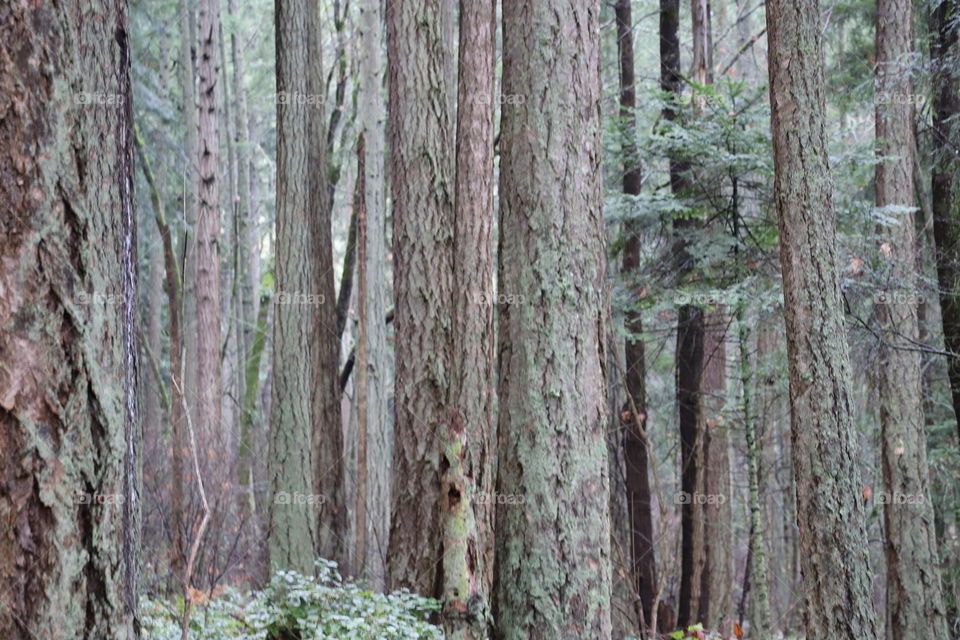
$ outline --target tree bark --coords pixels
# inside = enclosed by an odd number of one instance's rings
[[[770,51],[769,77],[775,168],[774,192],[780,228],[780,253],[784,292],[790,384],[793,462],[797,499],[800,557],[805,593],[804,617],[807,637],[858,640],[878,638],[870,595],[871,573],[868,560],[860,475],[857,460],[849,383],[851,376],[837,269],[836,233],[826,141],[822,42],[819,0],[768,0],[766,12]]]
[[[138,392],[136,235],[133,190],[132,123],[128,21],[123,2],[65,2],[54,5],[7,4],[0,27],[0,88],[4,114],[0,121],[0,233],[4,239],[0,252],[0,396],[0,580],[0,637],[22,640],[38,638],[135,638],[138,582],[140,426],[137,403]]]
[[[219,0],[200,0],[199,21],[200,49],[198,71],[200,83],[199,108],[198,202],[196,245],[196,305],[197,347],[195,405],[189,408],[196,426],[201,473],[205,474],[212,501],[217,502],[220,484],[212,478],[225,478],[228,467],[222,453],[229,442],[229,435],[221,421],[221,359],[219,249],[220,223],[220,194],[218,84],[220,77],[219,42]],[[187,388],[188,395],[195,390]]]
[[[880,407],[882,465],[886,499],[883,506],[887,581],[888,639],[907,640],[924,634],[947,637],[947,629],[932,508],[927,483],[927,449],[921,387],[921,356],[913,347],[919,337],[915,223],[913,212],[901,214],[899,224],[880,227],[881,296],[875,304],[881,332],[878,394]],[[876,203],[878,207],[897,206],[914,208],[914,157],[912,84],[907,60],[911,52],[912,0],[877,0],[876,135],[880,162],[876,166]]]
[[[270,469],[272,494],[269,498],[269,556],[272,569],[292,569],[308,575],[314,572],[314,559],[318,548],[316,502],[325,500],[325,495],[314,495],[314,447],[304,445],[312,441],[313,364],[310,349],[305,349],[313,340],[312,305],[290,303],[295,294],[312,292],[315,281],[309,220],[310,200],[308,155],[310,106],[296,96],[307,96],[309,5],[299,0],[276,0],[277,134],[276,295],[273,329],[273,376],[270,423]]]
[[[359,77],[360,106],[359,123],[365,143],[364,197],[366,216],[366,268],[367,286],[365,301],[368,380],[367,389],[367,417],[368,457],[367,474],[368,552],[366,557],[360,559],[372,587],[382,591],[386,585],[387,547],[390,529],[390,472],[392,463],[393,427],[388,405],[389,346],[384,318],[387,313],[389,291],[384,264],[388,264],[386,252],[386,212],[384,168],[386,113],[383,83],[385,66],[383,16],[379,0],[365,0],[361,3],[359,26],[360,36]]]
[[[501,136],[499,294],[499,416],[496,532],[495,611],[500,639],[607,639],[611,635],[609,517],[604,378],[605,355],[604,238],[601,198],[599,103],[599,2],[574,0],[560,13],[550,0],[505,3],[503,7],[503,95],[517,97],[503,106]]]
[[[625,341],[625,388],[633,403],[627,402],[621,410],[627,493],[631,537],[632,583],[639,598],[645,625],[650,624],[657,587],[657,578],[648,465],[649,452],[646,437],[646,409],[645,362],[642,316],[638,308],[632,307],[626,312],[625,328],[629,336]],[[623,194],[636,197],[641,194],[642,170],[636,147],[636,105],[631,0],[618,0],[615,7],[619,61],[620,105],[624,161]],[[632,291],[639,297],[640,284],[636,280],[641,260],[640,250],[639,225],[631,220],[624,225],[625,240],[621,269]],[[632,407],[636,407],[637,415],[633,415]]]
[[[309,159],[309,193],[308,216],[312,247],[313,292],[321,303],[313,306],[312,353],[313,402],[312,407],[315,486],[315,493],[323,497],[318,510],[317,554],[346,566],[348,521],[345,500],[344,442],[340,408],[339,369],[340,336],[337,329],[332,248],[331,208],[327,193],[327,165],[326,128],[324,124],[325,83],[322,66],[322,11],[319,0],[308,0],[308,42],[307,93],[315,99],[316,105],[308,105]]]
[[[493,225],[494,129],[494,106],[491,98],[495,92],[496,13],[494,0],[460,0],[458,93],[454,225],[454,276],[451,318],[456,344],[451,346],[452,367],[449,411],[441,460],[443,523],[443,625],[448,639],[481,640],[487,638],[488,603],[492,579],[494,501],[488,499],[493,488],[492,450],[495,439],[493,407],[494,334],[493,329],[493,255],[491,237]]]
[[[391,529],[388,558],[389,588],[407,587],[425,595],[440,596],[442,581],[440,559],[442,555],[440,504],[440,441],[436,435],[444,421],[451,368],[451,322],[449,302],[453,295],[453,151],[447,139],[453,134],[445,69],[448,44],[443,39],[441,12],[443,0],[397,0],[386,3],[393,222],[396,368],[395,373],[395,440]]]
[[[960,3],[955,0],[944,0],[933,10],[932,21],[934,36],[931,46],[934,74],[933,116],[934,154],[931,176],[932,188],[931,202],[933,214],[942,320],[945,345],[955,355],[947,360],[948,370],[954,409],[957,420],[957,432],[960,439],[960,354],[960,309],[960,176],[960,158],[956,151],[960,146],[960,72],[957,67],[960,56],[960,24],[957,17],[960,13]]]

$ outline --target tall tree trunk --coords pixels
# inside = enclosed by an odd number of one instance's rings
[[[393,464],[392,519],[388,558],[390,588],[408,587],[424,595],[440,596],[442,551],[440,509],[440,444],[436,433],[443,423],[451,366],[451,334],[450,301],[453,294],[453,151],[448,141],[453,125],[447,105],[448,87],[445,69],[448,45],[443,39],[442,3],[446,0],[397,0],[386,3],[393,222],[396,351],[395,390],[395,454]]]
[[[942,0],[934,9],[932,19],[934,37],[931,46],[934,74],[933,118],[934,156],[932,175],[932,204],[944,341],[948,350],[954,354],[960,354],[960,156],[955,152],[960,146],[960,60],[960,3],[956,0]],[[960,355],[954,355],[947,360],[954,411],[957,419],[957,432],[960,439]]]
[[[294,293],[312,292],[315,281],[309,219],[310,201],[308,155],[310,106],[296,97],[308,95],[307,82],[309,5],[299,0],[276,0],[277,128],[276,301],[274,309],[272,387],[270,422],[270,469],[272,494],[269,498],[269,558],[272,569],[291,569],[312,575],[317,548],[317,522],[315,504],[326,497],[314,495],[314,448],[304,444],[312,442],[313,365],[310,350],[303,347],[313,342],[312,305],[290,303]]]
[[[359,125],[365,142],[364,181],[364,196],[366,216],[366,288],[365,305],[368,378],[367,391],[367,476],[368,552],[366,557],[359,559],[373,588],[383,590],[386,585],[387,547],[390,529],[390,490],[393,438],[392,420],[388,414],[389,356],[385,319],[389,293],[384,264],[388,264],[386,254],[386,214],[384,165],[386,114],[383,82],[385,65],[384,53],[383,15],[379,0],[363,0],[360,7],[359,31],[360,49],[358,66],[360,101]]]
[[[703,462],[705,466],[704,473],[703,509],[705,562],[701,585],[699,620],[711,630],[718,630],[724,635],[730,635],[733,610],[731,592],[732,576],[733,531],[728,427],[722,421],[727,389],[726,352],[726,332],[729,318],[723,305],[707,313],[704,353],[705,367],[702,383],[705,421]]]
[[[805,621],[807,637],[858,640],[878,638],[870,595],[871,575],[868,558],[860,476],[857,460],[849,383],[851,375],[837,270],[836,235],[826,140],[822,42],[819,0],[768,0],[766,12],[770,52],[769,74],[775,168],[774,198],[778,212],[789,364],[793,462],[797,499],[800,557],[805,593]]]
[[[201,473],[210,474],[206,479],[213,501],[217,500],[218,488],[227,468],[222,453],[229,440],[221,420],[221,355],[219,254],[220,216],[220,191],[218,93],[220,71],[219,48],[219,0],[200,0],[199,25],[200,48],[198,71],[200,83],[199,108],[198,207],[196,242],[196,315],[197,328],[196,403],[190,408],[197,430],[198,450],[201,461]]]
[[[196,286],[196,262],[197,254],[196,241],[198,206],[197,182],[199,149],[198,134],[198,112],[196,82],[196,0],[179,0],[178,9],[180,28],[180,40],[178,66],[185,134],[183,151],[186,158],[183,176],[183,212],[184,230],[179,249],[182,278],[182,311],[183,327],[184,393],[185,411],[190,411],[192,416],[196,402],[197,327]],[[185,448],[182,455],[189,456]]]
[[[604,379],[605,354],[604,237],[601,202],[599,104],[599,2],[574,0],[560,13],[550,0],[505,3],[503,7],[503,95],[525,97],[504,105],[502,114],[499,284],[504,303],[499,305],[499,409],[497,502],[496,527],[495,605],[499,636],[505,640],[605,638],[611,637],[609,516]],[[508,503],[511,497],[522,500],[522,506]]]
[[[632,582],[639,597],[645,626],[650,624],[657,583],[650,486],[648,472],[648,444],[646,434],[646,409],[645,362],[642,315],[635,305],[626,312],[625,327],[629,335],[625,342],[625,389],[630,398],[622,410],[624,452],[631,538]],[[624,163],[623,192],[630,197],[641,194],[641,168],[636,146],[636,108],[631,0],[618,0],[615,7],[620,78],[620,115],[622,128]],[[639,291],[642,285],[635,281],[641,260],[640,251],[639,224],[629,220],[624,227],[625,240],[621,269],[632,291]]]
[[[443,625],[448,639],[481,640],[487,637],[488,601],[492,579],[493,527],[494,500],[488,499],[493,486],[492,446],[495,441],[493,409],[493,264],[491,236],[493,227],[494,119],[495,66],[496,18],[494,0],[460,0],[458,94],[461,100],[457,112],[454,229],[454,276],[451,321],[457,344],[452,351],[451,384],[441,463],[443,523]]]
[[[921,356],[914,346],[919,337],[916,285],[916,238],[913,212],[903,214],[899,224],[883,226],[878,230],[882,244],[880,254],[883,297],[876,306],[883,339],[880,346],[879,387],[883,477],[887,500],[884,505],[884,525],[887,578],[888,639],[905,640],[923,635],[947,637],[947,630],[932,509],[927,484],[926,440],[921,390]],[[876,40],[877,58],[876,92],[880,99],[876,106],[876,135],[880,162],[876,165],[876,206],[914,207],[913,132],[912,85],[907,61],[911,52],[912,0],[878,0]]]
[[[0,465],[4,476],[0,502],[0,637],[22,640],[38,638],[135,638],[138,582],[140,422],[137,414],[136,241],[133,187],[133,133],[127,17],[123,2],[67,2],[51,5],[7,4],[0,27],[0,84],[5,105],[0,130],[4,143],[0,158],[0,233],[4,239],[0,253],[0,398]]]
[[[751,637],[760,639],[768,637],[771,627],[771,617],[768,587],[768,574],[763,507],[761,500],[761,479],[760,474],[761,448],[754,419],[753,404],[753,370],[749,356],[750,330],[746,320],[743,302],[739,302],[736,310],[739,346],[739,368],[742,397],[742,412],[747,450],[748,479],[749,485],[748,501],[750,524],[750,551],[746,569],[748,577],[745,581],[744,591],[751,587]]]
[[[309,193],[308,216],[312,245],[313,291],[321,303],[313,306],[312,357],[313,400],[312,404],[315,492],[323,498],[319,506],[317,553],[346,567],[348,523],[344,490],[345,477],[343,432],[340,407],[339,368],[340,337],[337,327],[332,249],[331,207],[327,195],[327,150],[323,108],[308,107],[309,155]],[[322,66],[322,12],[320,0],[308,0],[309,45],[307,75],[307,94],[315,97],[317,105],[324,105],[325,82]]]

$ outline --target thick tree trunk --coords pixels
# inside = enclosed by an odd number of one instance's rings
[[[657,587],[657,578],[648,467],[649,450],[646,435],[646,410],[645,361],[642,316],[638,308],[632,306],[626,313],[625,328],[630,337],[625,340],[625,389],[630,398],[621,411],[625,473],[631,537],[630,554],[632,561],[631,579],[635,592],[639,597],[643,623],[649,626]],[[641,168],[636,146],[636,108],[631,0],[618,0],[615,7],[620,78],[620,114],[622,127],[624,162],[623,193],[629,196],[638,196],[641,192]],[[639,226],[629,221],[624,228],[625,239],[621,270],[632,292],[639,292],[642,284],[634,281],[641,262]]]
[[[315,108],[296,96],[307,96],[308,32],[308,4],[297,0],[276,0],[277,128],[276,298],[273,328],[273,376],[270,425],[270,469],[272,493],[269,497],[269,555],[271,568],[296,570],[308,575],[313,573],[317,542],[316,503],[324,500],[326,496],[314,494],[314,448],[305,444],[312,442],[313,366],[309,346],[313,341],[312,304],[295,304],[297,296],[312,293],[315,281],[309,217],[310,203],[308,152],[310,110]]]
[[[393,222],[396,348],[395,411],[395,451],[393,470],[392,517],[388,559],[390,588],[408,587],[424,595],[440,596],[441,585],[440,454],[438,431],[444,423],[451,364],[451,331],[450,304],[453,294],[453,150],[448,142],[453,130],[447,99],[449,90],[445,70],[448,43],[443,40],[442,0],[397,0],[386,3]]]
[[[384,266],[387,262],[385,233],[386,229],[385,177],[384,168],[386,114],[383,81],[385,67],[383,49],[384,45],[383,18],[379,0],[364,0],[360,7],[359,34],[360,40],[359,77],[360,106],[359,123],[365,141],[364,194],[366,217],[366,270],[367,284],[365,300],[367,355],[367,474],[368,554],[357,562],[363,567],[372,587],[382,591],[386,585],[387,547],[390,529],[390,490],[393,438],[392,420],[388,414],[389,356],[385,319],[389,292]]]
[[[323,497],[318,510],[317,554],[346,566],[348,521],[345,500],[344,442],[340,408],[339,365],[340,336],[337,327],[332,249],[331,209],[327,194],[327,150],[323,108],[308,104],[309,160],[308,166],[309,192],[308,216],[312,247],[313,292],[320,304],[313,305],[312,358],[313,401],[312,405],[315,493]],[[324,105],[325,83],[322,66],[322,11],[319,0],[309,0],[307,4],[309,39],[307,78],[307,94],[314,97],[317,105]]]
[[[768,0],[767,20],[770,48],[769,76],[775,168],[775,202],[778,210],[790,381],[793,461],[798,508],[800,559],[805,590],[805,621],[807,637],[858,640],[878,638],[870,595],[871,573],[868,560],[860,476],[857,460],[849,383],[851,376],[837,269],[836,234],[826,142],[822,39],[819,0]]]
[[[883,477],[885,489],[884,526],[887,573],[887,593],[888,639],[907,640],[924,634],[946,638],[947,630],[932,509],[927,484],[926,438],[921,390],[921,356],[914,346],[919,337],[916,285],[916,238],[913,212],[902,214],[899,224],[880,227],[882,293],[876,306],[883,339],[880,346],[879,387]],[[876,165],[876,206],[914,207],[913,134],[912,84],[907,60],[911,52],[912,0],[878,0],[877,28],[876,131],[879,158],[887,158]]]
[[[452,351],[452,369],[448,421],[442,434],[444,441],[441,457],[443,525],[443,625],[448,639],[479,640],[487,638],[488,603],[492,579],[493,527],[494,501],[488,499],[493,486],[492,446],[495,441],[493,406],[494,335],[493,330],[493,256],[491,237],[493,225],[494,113],[495,71],[496,17],[494,0],[462,0],[460,4],[458,94],[461,98],[457,113],[454,230],[454,276],[451,321],[457,342]]]
[[[0,91],[5,105],[0,124],[0,236],[0,354],[0,469],[0,637],[21,640],[88,637],[134,639],[138,581],[140,423],[137,413],[136,270],[129,42],[124,2],[70,2],[48,5],[7,4],[0,26]]]
[[[505,640],[607,638],[611,637],[609,517],[604,380],[605,353],[604,236],[601,202],[599,104],[599,2],[574,0],[560,13],[550,0],[505,3],[503,7],[504,96],[523,96],[503,106],[501,145],[501,207],[499,273],[499,404],[495,601],[498,636]]]

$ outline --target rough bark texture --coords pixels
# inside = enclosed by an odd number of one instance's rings
[[[728,428],[721,418],[727,395],[726,336],[729,321],[724,306],[708,312],[704,347],[705,367],[702,385],[704,404],[704,501],[702,505],[704,526],[704,549],[705,563],[702,577],[699,619],[707,628],[719,631],[728,637],[732,631],[733,533],[731,479]]]
[[[443,594],[443,625],[448,639],[479,640],[487,638],[488,603],[492,579],[493,527],[494,502],[488,499],[493,488],[492,453],[494,438],[493,390],[494,348],[493,317],[493,259],[492,255],[494,119],[495,67],[496,14],[494,0],[461,0],[459,16],[459,107],[457,112],[454,229],[454,283],[451,318],[456,345],[452,345],[452,369],[448,419],[441,468],[444,517]]]
[[[344,441],[340,410],[339,363],[340,336],[337,327],[332,249],[331,207],[327,194],[327,169],[326,132],[323,109],[325,80],[322,67],[321,42],[322,11],[319,0],[308,0],[308,41],[307,94],[315,98],[315,105],[308,104],[309,158],[308,166],[309,194],[308,216],[311,239],[311,258],[314,285],[309,289],[320,303],[313,306],[312,353],[313,404],[312,409],[315,476],[315,493],[323,497],[318,509],[318,554],[346,566],[348,520],[345,501]]]
[[[135,309],[137,303],[129,46],[125,5],[118,1],[3,6],[0,23],[0,234],[4,238],[0,255],[0,456],[0,637],[14,639],[135,638],[139,509],[137,452],[139,447]]]
[[[312,305],[288,303],[297,295],[313,291],[314,278],[309,216],[308,126],[311,106],[294,97],[307,94],[308,26],[308,5],[297,0],[276,0],[277,130],[276,301],[273,326],[273,377],[270,426],[270,469],[272,493],[269,497],[269,558],[272,569],[292,569],[312,575],[317,547],[317,501],[325,500],[323,495],[314,495],[314,450],[309,445],[313,433],[312,412],[313,383],[310,350],[303,348],[313,340]]]
[[[448,55],[443,37],[441,6],[444,0],[397,0],[386,3],[393,222],[395,325],[396,329],[395,436],[391,530],[388,559],[390,588],[408,587],[424,595],[438,596],[441,588],[440,443],[437,432],[443,422],[448,389],[451,383],[451,332],[450,303],[453,293],[453,149],[447,142],[452,130],[445,67]]]
[[[551,0],[533,0],[503,4],[503,95],[524,97],[503,104],[501,144],[499,295],[505,297],[499,305],[499,411],[496,532],[495,611],[500,639],[605,639],[611,637],[609,519],[605,400],[604,235],[601,204],[599,106],[599,2],[572,0],[560,12]]]
[[[914,347],[919,335],[916,283],[916,241],[914,213],[898,214],[899,223],[880,227],[881,296],[876,305],[881,334],[878,393],[880,408],[882,463],[886,502],[883,507],[887,580],[888,639],[906,640],[924,635],[947,637],[947,630],[932,509],[927,484],[926,440],[921,385],[921,354]],[[876,165],[876,206],[914,207],[913,132],[912,86],[908,58],[911,52],[912,0],[878,0],[877,28],[876,129],[879,156],[886,159]]]
[[[860,476],[856,455],[849,384],[851,376],[837,268],[835,223],[824,125],[825,115],[822,39],[819,0],[771,0],[766,4],[770,52],[769,74],[775,168],[775,202],[778,212],[789,365],[793,461],[798,513],[800,561],[805,591],[806,637],[857,640],[878,638],[870,595],[871,573],[868,561]]]
[[[205,474],[206,486],[211,492],[211,498],[216,502],[221,478],[226,478],[227,466],[222,453],[229,442],[229,434],[221,423],[221,362],[219,250],[220,214],[219,120],[218,116],[220,68],[219,51],[219,0],[200,0],[199,25],[200,49],[198,71],[200,83],[199,105],[198,206],[196,242],[196,319],[197,334],[196,389],[187,389],[186,394],[196,396],[195,406],[189,406],[196,429],[201,463],[200,471]]]
[[[642,317],[638,308],[631,308],[625,314],[625,328],[630,337],[625,340],[625,370],[624,383],[629,399],[622,409],[623,445],[630,527],[630,555],[632,562],[631,580],[642,609],[644,623],[649,626],[657,587],[655,552],[648,466],[648,443],[646,437],[646,375]],[[615,7],[620,78],[620,113],[622,130],[624,162],[623,193],[629,196],[638,196],[641,192],[641,168],[636,146],[636,105],[631,0],[618,0]],[[624,227],[625,239],[621,269],[632,291],[638,295],[642,284],[634,281],[641,260],[639,230],[637,223],[627,222]]]
[[[388,264],[386,254],[386,214],[384,165],[386,116],[386,98],[383,87],[385,64],[383,50],[384,45],[383,18],[379,0],[364,0],[360,7],[359,33],[360,43],[359,75],[360,79],[359,122],[365,142],[364,180],[366,219],[366,260],[367,282],[366,300],[367,382],[367,420],[368,454],[367,477],[368,555],[360,560],[372,587],[382,591],[386,584],[387,547],[390,528],[390,477],[393,441],[393,428],[388,406],[389,348],[385,321],[389,292],[384,265]]]
[[[955,354],[960,354],[960,156],[956,151],[960,146],[960,40],[960,3],[955,0],[944,0],[934,10],[932,18],[934,37],[931,45],[934,73],[933,117],[934,159],[931,175],[932,187],[931,202],[933,214],[944,341],[948,350]],[[948,358],[947,363],[958,433],[960,439],[960,356]]]

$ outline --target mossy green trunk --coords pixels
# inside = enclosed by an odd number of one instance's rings
[[[574,0],[559,11],[551,0],[527,0],[503,4],[503,98],[501,146],[499,290],[499,417],[496,516],[495,618],[498,637],[507,640],[609,638],[611,633],[610,602],[611,587],[605,394],[604,239],[601,200],[599,105],[599,2]]]
[[[850,388],[851,374],[837,268],[836,233],[825,131],[825,107],[820,2],[816,0],[769,0],[766,8],[770,50],[769,74],[775,168],[775,203],[778,211],[790,382],[793,463],[796,489],[800,563],[805,591],[804,617],[807,637],[855,640],[878,638],[871,598],[871,573],[868,560],[862,489],[855,444]]]
[[[139,520],[138,470],[139,426],[136,411],[136,272],[129,44],[125,3],[104,1],[5,4],[0,32],[0,222],[0,470],[0,637],[13,640],[94,638],[124,639],[135,638]]]

